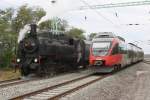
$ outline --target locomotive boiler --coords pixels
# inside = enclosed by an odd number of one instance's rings
[[[37,27],[35,24],[31,24],[30,26],[31,28],[30,32],[27,34],[26,35],[24,39],[18,44],[17,58],[17,62],[20,67],[21,71],[21,73],[23,76],[27,76],[32,73],[39,75],[49,74],[52,75],[60,71],[63,71],[77,69],[79,65],[85,67],[88,63],[89,54],[89,50],[90,44],[88,43],[84,40],[79,39],[69,36],[63,32],[57,32],[57,35],[55,32],[47,30],[37,31]]]

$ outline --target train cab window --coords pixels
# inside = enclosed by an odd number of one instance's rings
[[[103,56],[108,54],[109,49],[111,45],[111,43],[109,42],[94,42],[92,45],[92,51],[94,56]]]
[[[119,44],[116,44],[112,50],[112,55],[118,54],[119,52]]]

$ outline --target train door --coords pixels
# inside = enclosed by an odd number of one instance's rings
[[[127,49],[127,45],[123,42],[120,42],[119,47],[120,53],[122,56],[121,66],[123,67],[127,65],[128,61]]]

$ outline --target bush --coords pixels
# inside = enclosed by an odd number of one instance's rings
[[[1,57],[0,62],[0,68],[9,68],[11,64],[11,60],[12,60],[14,55],[12,51],[11,50],[8,50],[4,51]]]

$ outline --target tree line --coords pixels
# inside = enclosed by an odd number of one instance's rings
[[[37,23],[42,17],[46,15],[46,13],[43,8],[37,7],[29,7],[26,5],[24,5],[17,9],[10,8],[4,9],[0,9],[0,68],[5,67],[10,67],[11,59],[13,59],[14,56],[15,58],[15,53],[17,45],[17,40],[19,31],[27,24],[29,24],[35,22]],[[84,32],[84,30],[76,28],[72,27],[74,28],[72,28],[65,33],[67,34],[77,38],[81,38],[83,39],[85,38],[83,34]],[[47,20],[41,23],[40,22],[39,29],[51,29],[53,28],[52,24],[54,23],[54,20],[50,19],[51,20]],[[58,24],[58,28],[57,29],[61,31],[66,31],[65,29],[69,26],[67,21],[62,19],[61,19]]]

